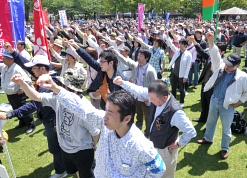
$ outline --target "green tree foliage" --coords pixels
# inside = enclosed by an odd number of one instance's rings
[[[247,1],[245,0],[220,0],[220,10],[223,10],[228,9],[234,7],[242,8],[243,9],[247,9]]]
[[[179,10],[184,14],[190,16],[194,16],[199,13],[201,13],[202,0],[174,0],[176,1],[168,0],[42,0],[43,8],[47,9],[49,13],[58,14],[58,10],[66,10],[69,17],[71,17],[77,14],[84,14],[92,16],[96,14],[108,14],[116,12],[116,10],[121,13],[129,12],[136,13],[137,9],[138,3],[142,3],[145,4],[146,13],[150,11],[154,8],[155,12],[161,13],[161,11],[164,13],[171,10]],[[247,9],[247,0],[220,0],[220,10],[224,10],[235,6],[236,7],[243,8]],[[26,18],[28,17],[29,12],[31,12],[33,8],[33,0],[25,0]]]

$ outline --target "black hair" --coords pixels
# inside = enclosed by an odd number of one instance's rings
[[[186,38],[192,36],[196,35],[195,34],[190,32],[191,33],[188,33],[186,34]]]
[[[158,96],[164,97],[162,96],[168,96],[170,94],[169,89],[169,88],[166,82],[162,80],[156,80],[151,83],[150,84],[148,88],[148,92],[150,93],[154,93]]]
[[[106,59],[109,65],[109,62],[113,61],[113,66],[114,70],[117,70],[118,62],[117,56],[116,55],[114,51],[112,50],[110,50],[106,49],[102,51],[99,56],[101,59],[101,57],[105,58],[105,61]]]
[[[45,67],[46,71],[49,71],[50,69],[50,67],[46,65],[40,64],[38,64],[34,65],[40,68],[41,67]]]
[[[227,45],[226,44],[222,42],[218,42],[216,45],[221,51],[222,52],[226,52]]]
[[[75,57],[72,55],[68,53],[65,54],[68,55],[74,59],[76,61]]]
[[[102,29],[102,33],[103,31],[106,32],[107,32],[107,30],[104,26]]]
[[[188,40],[186,39],[183,39],[179,40],[179,43],[184,45],[187,46],[188,46]]]
[[[19,40],[16,42],[20,44],[20,45],[24,45],[24,48],[26,48],[26,46],[25,41]]]
[[[156,41],[158,43],[159,47],[163,47],[162,46],[164,42],[161,38],[155,38],[154,41]]]
[[[138,46],[140,49],[141,45],[138,41],[135,40],[133,41],[132,42],[133,47],[135,42],[138,43]]]
[[[148,63],[151,57],[151,53],[149,49],[142,47],[139,49],[139,53],[142,53],[144,55],[145,59],[149,59],[147,61]]]
[[[127,125],[130,127],[134,122],[134,118],[136,110],[136,103],[134,98],[133,95],[132,95],[124,90],[120,90],[116,91],[107,95],[107,101],[112,103],[113,104],[118,106],[119,108],[118,113],[119,111],[120,117],[120,121],[122,122],[126,116],[130,115],[131,116],[131,120],[129,121]]]
[[[71,35],[76,35],[76,31],[72,29],[67,32],[73,34]]]

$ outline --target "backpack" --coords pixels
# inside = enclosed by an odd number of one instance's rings
[[[244,118],[244,114],[240,112],[236,111],[234,113],[233,123],[232,121],[231,127],[231,131],[234,133],[244,133],[246,128],[246,121],[242,118]]]

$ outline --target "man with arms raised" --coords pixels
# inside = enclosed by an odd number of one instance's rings
[[[57,86],[53,81],[51,77],[47,75],[43,75],[38,79],[37,84],[53,91],[54,93],[52,97],[56,98],[58,101],[70,111],[91,125],[100,129],[102,131],[96,152],[96,160],[95,177],[98,178],[104,177],[105,178],[117,178],[124,177],[126,178],[141,177],[160,178],[164,174],[165,168],[164,162],[158,152],[154,148],[152,143],[146,139],[140,130],[133,124],[135,112],[135,100],[133,96],[121,90],[113,92],[107,96],[106,111],[99,110],[95,109],[85,97],[81,98],[75,94],[67,91],[61,87]],[[38,92],[27,85],[18,74],[12,77],[12,81],[18,84],[25,92],[29,97],[37,101],[44,101],[44,94]]]

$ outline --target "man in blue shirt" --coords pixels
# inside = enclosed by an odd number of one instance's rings
[[[212,144],[214,135],[216,128],[217,122],[220,115],[222,126],[222,135],[221,150],[220,155],[222,159],[228,159],[230,140],[231,142],[231,125],[233,120],[234,114],[234,109],[247,100],[247,74],[238,69],[239,65],[240,67],[241,58],[239,55],[234,53],[229,55],[226,59],[222,60],[218,47],[214,43],[214,36],[213,32],[209,32],[206,34],[207,40],[208,38],[212,66],[214,74],[210,78],[206,84],[204,88],[204,93],[214,87],[213,93],[211,97],[208,118],[206,124],[206,131],[204,137],[197,142],[200,144]]]

